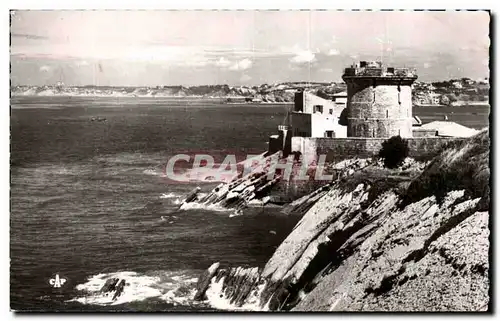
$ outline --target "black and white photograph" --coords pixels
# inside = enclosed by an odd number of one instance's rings
[[[33,10],[9,9],[10,118],[9,265],[10,312],[22,312],[432,312],[492,312],[491,189],[490,173],[491,125],[492,12],[488,10],[142,10]]]

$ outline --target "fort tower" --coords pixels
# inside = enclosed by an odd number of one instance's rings
[[[372,137],[381,138],[399,135],[403,137],[412,137],[412,94],[411,85],[418,78],[414,69],[405,68],[383,67],[381,62],[370,62],[363,61],[344,70],[343,80],[347,83],[347,137]]]

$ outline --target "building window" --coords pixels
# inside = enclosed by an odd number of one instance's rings
[[[314,110],[315,114],[317,112],[323,113],[323,105],[314,105]]]
[[[329,114],[332,115],[333,115],[333,109],[329,109]]]
[[[335,137],[334,132],[335,131],[325,131],[325,137],[329,138],[333,138]]]
[[[389,112],[390,111],[386,110],[386,118],[389,118]]]

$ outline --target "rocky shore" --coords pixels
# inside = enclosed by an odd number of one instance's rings
[[[448,144],[439,155],[426,163],[408,162],[402,167],[393,170],[385,169],[378,162],[370,160],[351,160],[330,183],[288,205],[283,212],[303,215],[293,230],[277,249],[264,267],[243,266],[237,267],[223,267],[216,262],[199,278],[195,300],[206,301],[215,306],[229,306],[233,309],[275,311],[285,310],[304,311],[487,311],[489,306],[489,211],[490,207],[489,132],[483,131],[470,139]]]

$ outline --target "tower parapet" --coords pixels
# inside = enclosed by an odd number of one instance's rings
[[[342,77],[347,85],[347,137],[389,137],[397,135],[404,137],[412,137],[412,112],[411,85],[417,78],[416,70],[412,68],[406,68],[384,67],[381,62],[368,62],[362,61],[357,64],[345,69]]]

